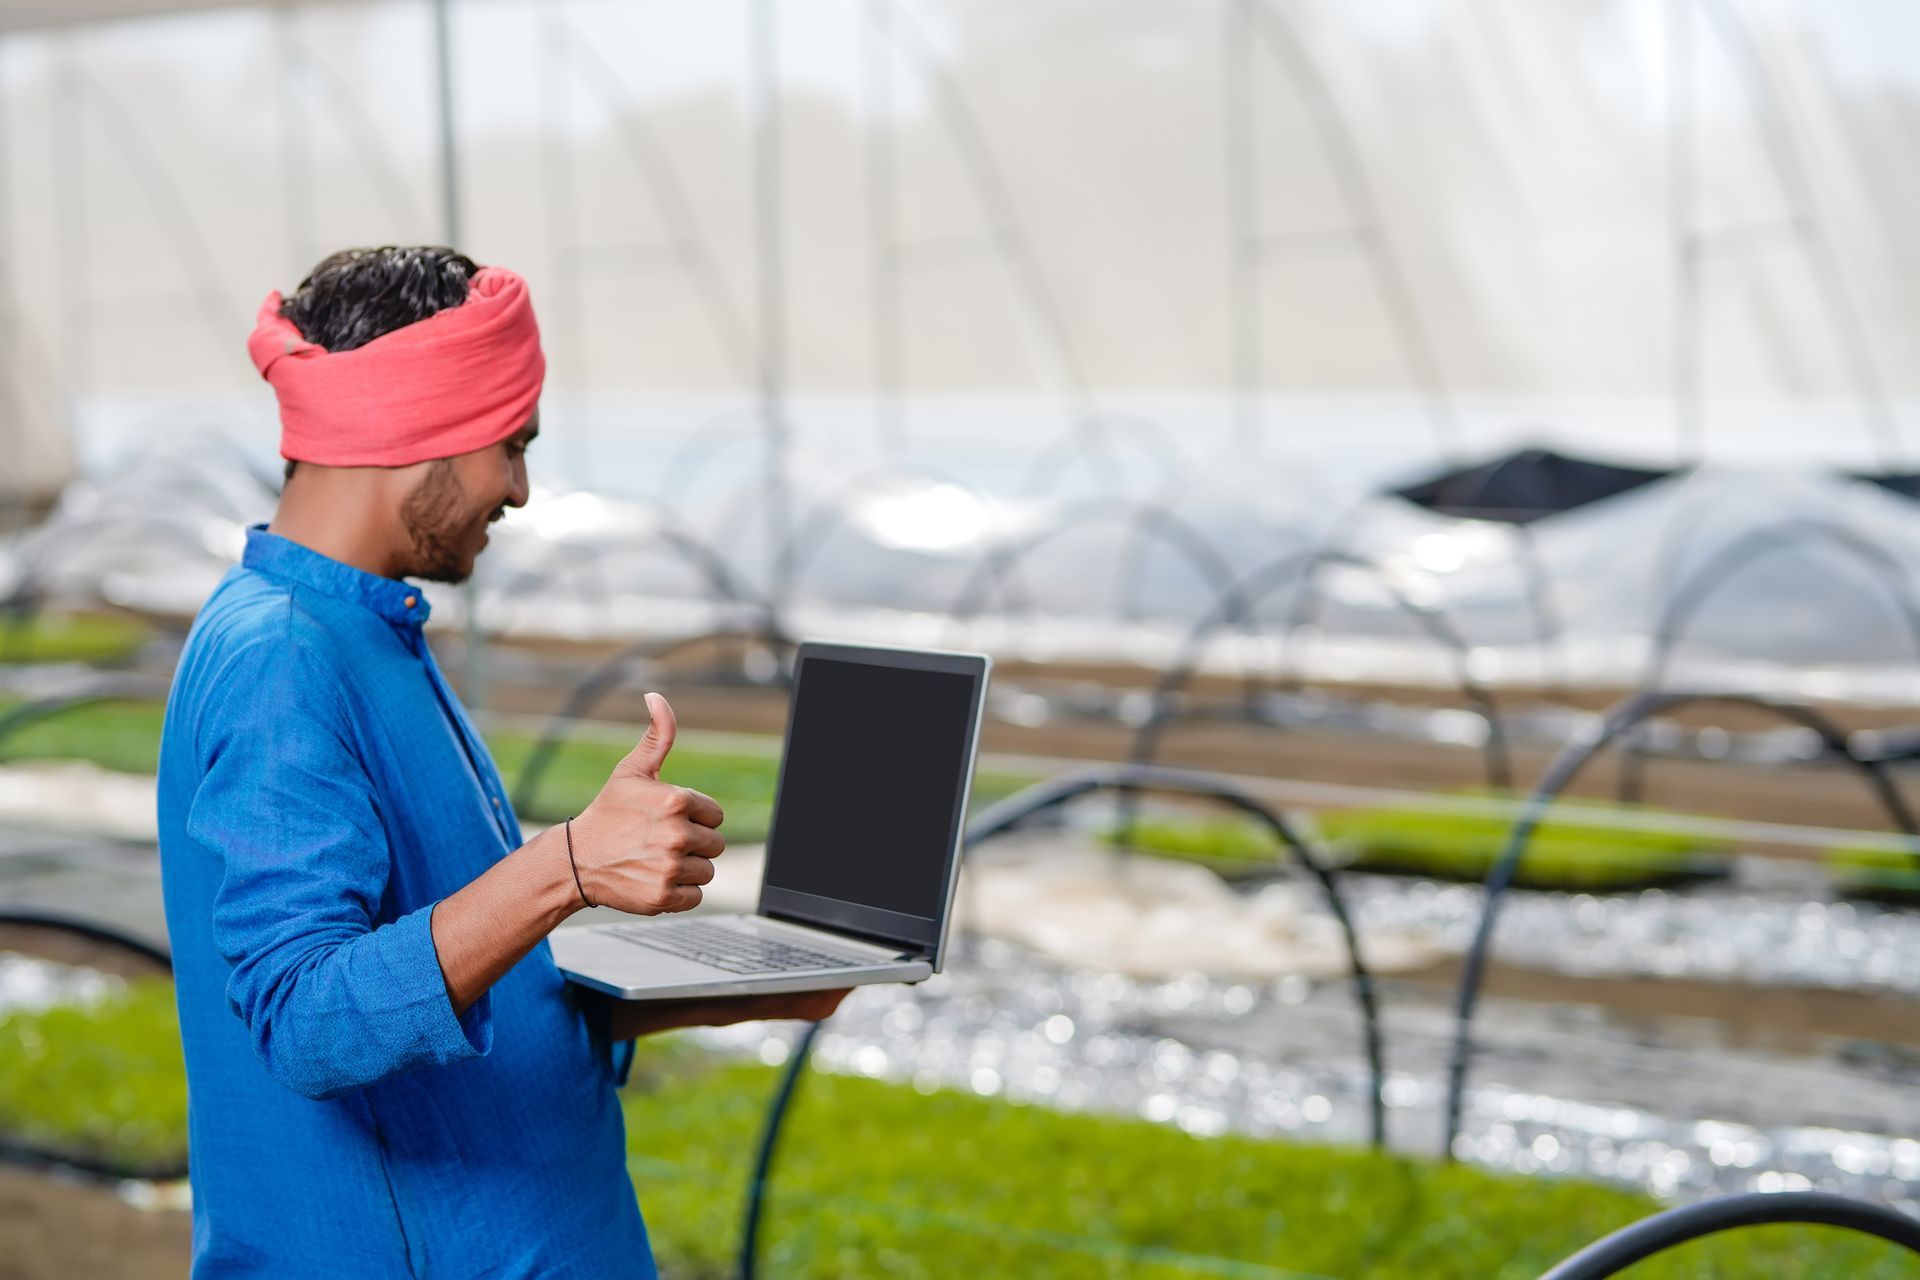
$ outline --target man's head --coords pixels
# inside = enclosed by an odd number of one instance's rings
[[[388,514],[398,542],[392,560],[398,575],[447,582],[465,581],[487,539],[487,525],[528,500],[524,453],[538,431],[538,408],[529,406],[523,421],[517,411],[504,424],[512,433],[482,446],[425,458],[392,465],[288,461],[288,493]],[[322,359],[352,351],[467,302],[478,265],[448,247],[388,247],[340,251],[323,260],[277,308],[277,315],[293,326]],[[445,391],[457,412],[462,386],[458,378]],[[281,395],[284,421],[289,391],[263,368]],[[433,361],[433,349],[425,348],[408,359]],[[468,348],[458,354],[468,361],[487,352]],[[272,353],[293,354],[284,341]],[[356,424],[377,433],[380,422]]]

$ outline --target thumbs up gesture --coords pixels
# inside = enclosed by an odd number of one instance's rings
[[[720,805],[704,793],[660,781],[659,773],[673,745],[678,724],[666,697],[653,691],[645,696],[652,721],[639,744],[621,761],[589,807],[572,822],[575,862],[585,895],[596,905],[606,905],[634,914],[651,915],[688,910],[702,901],[702,887],[714,878],[713,860],[726,848],[719,828],[725,816]]]

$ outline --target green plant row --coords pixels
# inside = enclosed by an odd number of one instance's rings
[[[1920,858],[1914,849],[1892,841],[1843,846],[1829,850],[1826,856],[1836,888],[1845,896],[1897,906],[1920,906]]]
[[[1726,874],[1732,847],[1723,842],[1678,831],[1615,828],[1551,818],[1536,829],[1515,877],[1521,887],[1583,892],[1615,892],[1699,882]],[[1511,826],[1506,819],[1439,811],[1382,808],[1325,812],[1315,818],[1318,835],[1344,855],[1341,862],[1358,870],[1470,882],[1482,882],[1505,847]],[[1233,877],[1266,870],[1284,857],[1266,828],[1246,818],[1206,818],[1151,810],[1125,830],[1117,823],[1103,830],[1101,839],[1142,852],[1198,862]],[[1824,856],[1835,891],[1842,896],[1900,906],[1920,906],[1920,859],[1911,843],[1891,835],[1828,849]],[[1644,817],[1659,811],[1631,810]]]
[[[1676,831],[1620,829],[1552,817],[1537,829],[1518,874],[1523,887],[1602,893],[1687,883],[1723,874],[1730,849],[1722,842]],[[1505,844],[1509,826],[1503,818],[1438,811],[1376,808],[1327,812],[1317,818],[1318,834],[1341,849],[1348,864],[1361,870],[1480,882]],[[19,729],[0,742],[0,759],[80,759],[122,772],[151,773],[155,768],[164,707],[150,700],[111,700],[76,707]],[[666,777],[714,796],[728,812],[728,836],[743,844],[765,838],[776,777],[775,741],[768,738],[765,750],[710,750],[682,743],[668,760]],[[1128,843],[1143,852],[1200,862],[1231,876],[1274,864],[1280,853],[1265,829],[1245,818],[1210,818],[1152,810],[1136,821]],[[599,735],[570,737],[560,745],[522,818],[546,823],[580,811],[594,797],[627,746]],[[1910,852],[1892,843],[1842,847],[1828,852],[1836,889],[1844,894],[1894,903],[1920,904],[1920,875]],[[537,743],[537,734],[517,729],[496,729],[485,736],[504,777],[511,786]],[[974,780],[975,808],[1011,794],[1037,779],[983,770]],[[1102,838],[1118,842],[1121,832],[1109,828]]]
[[[1691,882],[1724,874],[1729,850],[1724,843],[1685,833],[1655,829],[1623,829],[1550,818],[1535,830],[1517,872],[1516,883],[1526,887],[1592,892],[1617,891]],[[1462,881],[1482,881],[1505,848],[1511,825],[1507,818],[1437,810],[1370,808],[1326,812],[1314,819],[1320,838],[1342,854],[1342,863],[1361,870]],[[1281,855],[1271,834],[1250,819],[1170,816],[1162,812],[1141,817],[1128,833],[1116,825],[1103,834],[1110,843],[1124,840],[1136,849],[1203,862],[1227,870],[1274,863]]]
[[[75,662],[106,664],[126,661],[135,655],[151,636],[150,629],[130,619],[98,614],[22,614],[0,613],[0,664]]]
[[[783,1143],[764,1228],[764,1274],[789,1280],[978,1276],[1356,1278],[1371,1280],[1527,1280],[1590,1240],[1657,1209],[1645,1196],[1575,1181],[1531,1179],[1357,1150],[1235,1137],[1199,1139],[1168,1127],[871,1080],[815,1074],[805,1080]],[[186,1142],[185,1088],[169,984],[147,981],[93,1007],[0,1016],[0,1135],[131,1162],[177,1158]],[[775,1071],[713,1057],[672,1036],[645,1040],[625,1102],[632,1173],[664,1273],[679,1278],[730,1276],[747,1174]],[[1635,1280],[1749,1276],[1886,1280],[1912,1274],[1910,1254],[1824,1228],[1772,1228],[1713,1238],[1632,1271]]]

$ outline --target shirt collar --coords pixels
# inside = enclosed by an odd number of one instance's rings
[[[299,543],[269,532],[264,523],[248,527],[242,566],[368,608],[392,623],[421,625],[429,618],[430,606],[422,590],[408,582],[376,575],[323,555]]]

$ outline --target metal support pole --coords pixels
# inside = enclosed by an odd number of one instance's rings
[[[77,439],[81,398],[88,379],[87,310],[90,300],[87,248],[87,218],[85,176],[84,91],[79,72],[76,34],[68,31],[60,41],[60,64],[53,90],[58,106],[53,112],[54,182],[57,204],[57,255],[61,263],[62,326],[60,360],[68,431]]]
[[[289,6],[276,8],[273,15],[275,72],[278,95],[280,143],[288,257],[296,271],[303,271],[315,261],[316,253],[312,209],[311,156],[307,145],[309,132],[305,101],[305,59],[301,56],[294,25],[297,20],[296,9]]]
[[[580,270],[576,188],[572,150],[572,43],[565,0],[550,0],[537,20],[545,25],[538,39],[544,47],[539,62],[542,170],[553,294],[552,310],[559,316],[558,329],[568,335],[564,345],[566,364],[564,376],[569,401],[582,406],[582,412],[565,424],[564,432],[572,458],[573,484],[588,485],[594,476],[586,408],[590,376]]]
[[[753,113],[754,223],[757,257],[757,325],[759,337],[759,405],[765,440],[763,507],[767,538],[769,640],[784,634],[785,585],[773,579],[783,558],[781,552],[788,520],[787,453],[790,441],[785,401],[784,267],[781,232],[781,145],[777,74],[777,11],[771,0],[752,0],[750,29],[751,83]]]
[[[0,42],[0,403],[22,433],[32,429],[19,378],[19,354],[21,318],[19,314],[19,287],[15,272],[12,164],[11,105],[7,98],[4,71],[5,42]]]
[[[1234,444],[1244,455],[1258,446],[1261,429],[1258,290],[1261,263],[1253,229],[1258,225],[1257,148],[1249,0],[1229,0],[1223,25],[1223,131],[1227,221],[1226,292],[1229,304],[1229,328]]]
[[[1667,9],[1668,211],[1672,271],[1671,292],[1671,391],[1674,420],[1676,461],[1683,466],[1700,462],[1704,446],[1701,397],[1700,342],[1700,251],[1695,224],[1693,109],[1695,71],[1692,0],[1669,0]]]
[[[452,66],[451,0],[432,0],[432,10],[440,164],[441,227],[443,243],[458,250],[462,247],[455,112],[455,91]],[[487,675],[485,657],[485,639],[479,619],[480,593],[477,579],[470,578],[463,588],[465,602],[464,649],[461,666],[461,692],[466,705],[479,711],[487,704]]]
[[[901,320],[897,198],[893,132],[891,0],[868,0],[868,21],[864,28],[865,42],[869,268],[871,273],[870,326],[878,440],[885,450],[896,451],[905,446],[901,403]]]
[[[461,247],[462,231],[460,216],[458,158],[456,141],[455,100],[452,65],[450,0],[432,0],[436,74],[441,183],[442,233],[447,246]]]

